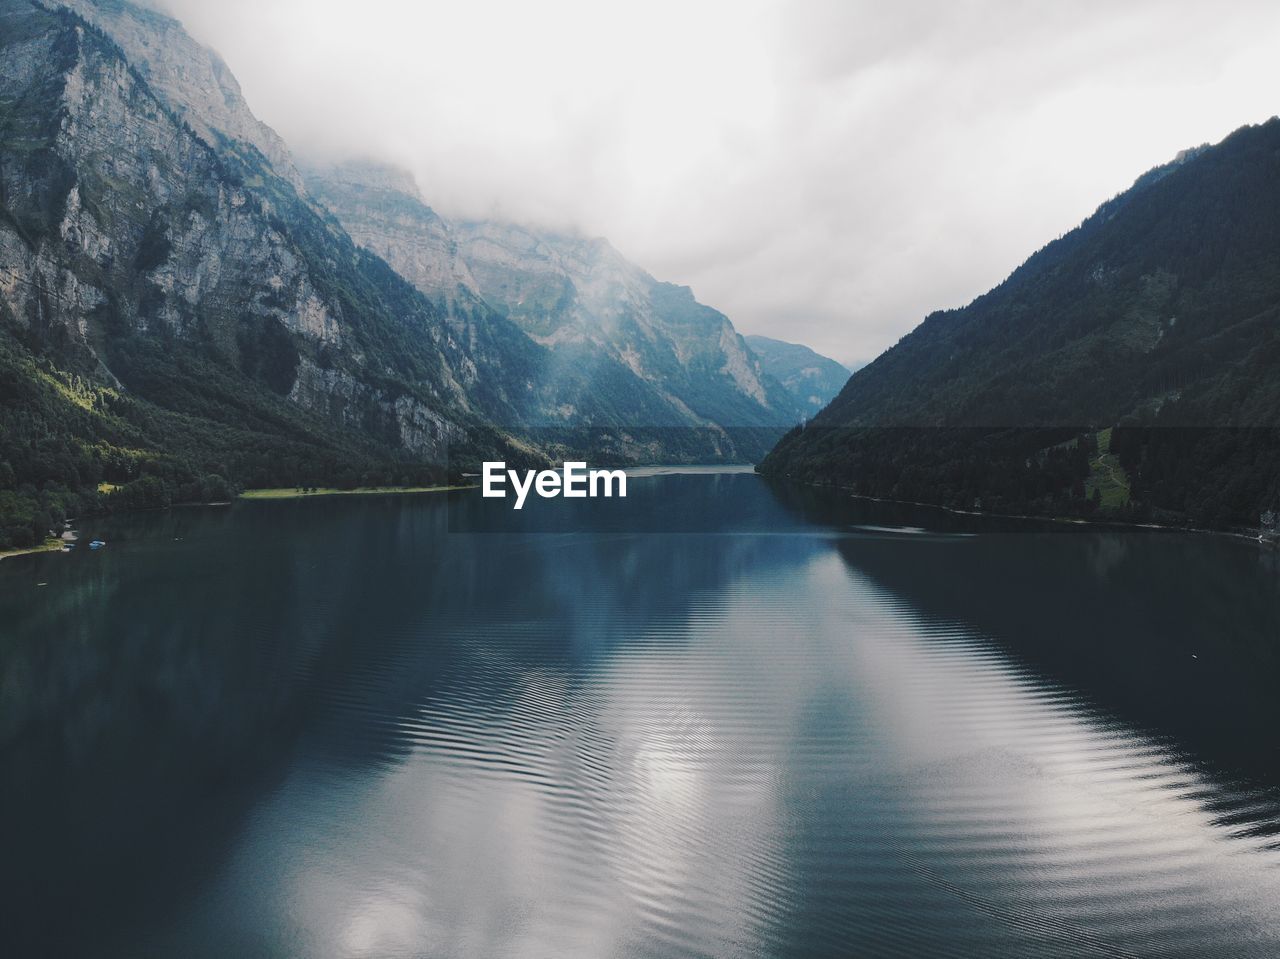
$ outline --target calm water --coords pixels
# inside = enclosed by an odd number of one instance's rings
[[[985,525],[769,487],[750,474],[637,478],[623,503],[533,502],[518,517],[473,494],[259,503],[111,519],[82,530],[110,540],[107,550],[0,562],[0,955],[141,957],[1078,956],[1280,956],[1280,578],[1275,555],[1226,539],[1141,531],[1065,532]]]

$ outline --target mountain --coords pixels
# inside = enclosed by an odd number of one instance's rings
[[[1218,145],[1186,151],[1172,162],[1149,172],[1078,227],[1033,255],[999,286],[962,309],[936,313],[854,377],[807,427],[790,431],[760,466],[762,473],[794,480],[842,485],[869,495],[987,510],[1110,515],[1223,525],[1257,524],[1259,512],[1280,500],[1280,119],[1237,131]]]
[[[396,372],[415,386],[421,385],[442,404],[451,404],[493,422],[519,422],[533,403],[528,384],[548,357],[514,326],[496,319],[478,333],[465,319],[430,304],[377,258],[358,248],[330,212],[307,195],[291,152],[277,134],[251,114],[233,77],[217,54],[195,42],[174,19],[124,0],[66,0],[57,7],[71,11],[102,30],[160,103],[226,166],[239,176],[241,187],[259,201],[269,217],[294,229],[287,238],[314,269],[315,280],[330,283],[337,298],[370,286],[384,301],[374,304],[357,295],[348,305],[349,320],[384,325],[383,340],[392,353],[372,357],[362,348],[353,353],[359,362],[371,359],[411,365]],[[390,438],[393,446],[416,456],[440,459],[444,446],[425,447],[410,431]],[[270,251],[245,249],[245,254],[270,264]],[[334,405],[349,420],[349,398],[340,395]],[[353,258],[358,276],[345,277],[343,259]],[[340,346],[333,352],[350,356],[353,352]],[[367,424],[359,423],[362,434],[369,434]]]
[[[602,241],[540,235],[505,225],[446,225],[422,201],[413,182],[384,169],[342,173],[311,192],[285,142],[252,114],[226,64],[165,14],[121,0],[0,0],[0,547],[37,538],[66,513],[224,497],[235,486],[434,481],[492,457],[530,464],[573,454],[602,462],[758,459],[799,415],[787,392],[768,376],[724,316],[633,267]],[[534,316],[502,292],[514,282],[559,285],[563,336],[546,336],[547,316]]]
[[[504,222],[460,223],[458,230],[461,252],[482,294],[542,345],[606,358],[623,366],[677,410],[700,420],[744,426],[790,425],[798,418],[790,395],[767,374],[725,315],[698,302],[688,288],[659,281],[626,259],[604,239],[549,233]]]
[[[767,373],[726,316],[697,302],[689,289],[660,282],[626,259],[604,239],[562,234],[504,222],[449,222],[429,208],[409,173],[366,161],[305,171],[311,194],[333,212],[358,243],[382,257],[440,308],[482,316],[488,311],[510,321],[554,358],[546,371],[560,396],[543,407],[533,425],[548,427],[584,426],[601,429],[672,428],[684,430],[684,441],[717,458],[754,459],[768,450],[782,430],[800,419],[803,411],[782,385]],[[681,445],[670,432],[663,443]],[[713,437],[721,449],[704,449]]]
[[[301,191],[303,183],[288,147],[278,134],[252,114],[230,69],[216,52],[196,42],[176,20],[155,10],[123,0],[62,0],[45,6],[59,6],[72,11],[109,36],[149,86],[202,140],[252,165],[259,156],[266,160],[273,172]]]
[[[122,3],[74,4],[94,14],[95,25],[69,8],[0,0],[0,521],[95,507],[98,483],[124,487],[113,501],[124,505],[159,504],[237,483],[267,485],[442,476],[449,458],[527,449],[488,423],[520,420],[529,381],[547,353],[508,322],[493,355],[480,356],[438,308],[378,258],[354,244],[336,221],[299,191],[300,179],[279,142],[249,115],[219,60],[184,49],[180,28],[163,16]],[[189,54],[189,70],[174,65]]]
[[[306,168],[305,181],[315,197],[337,216],[349,234],[362,246],[379,255],[423,293],[441,305],[482,305],[478,284],[463,261],[453,227],[427,205],[412,174],[389,164],[367,160],[325,165],[314,164]]]
[[[760,360],[763,370],[781,383],[810,416],[820,412],[839,392],[849,378],[851,372],[840,363],[819,354],[805,346],[757,335],[745,336],[747,344]]]

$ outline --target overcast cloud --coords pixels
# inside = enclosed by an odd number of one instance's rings
[[[377,0],[168,0],[167,7],[230,63],[252,107],[303,156],[372,154],[413,169],[430,204],[446,215],[507,217],[601,234],[659,278],[690,285],[700,299],[728,313],[740,330],[803,342],[844,362],[871,359],[935,309],[961,305],[1000,281],[1032,251],[1069,229],[1147,169],[1190,147],[1280,112],[1280,4],[1273,2],[859,2],[782,3],[774,1],[601,3],[597,0],[485,0],[447,3]]]

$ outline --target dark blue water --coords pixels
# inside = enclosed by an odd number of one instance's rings
[[[1087,531],[976,522],[767,486],[750,474],[636,478],[625,502],[531,502],[518,517],[473,494],[271,502],[113,518],[82,529],[110,541],[106,550],[0,562],[0,956],[343,956],[1280,956],[1280,578],[1275,555],[1231,539],[1142,531]]]

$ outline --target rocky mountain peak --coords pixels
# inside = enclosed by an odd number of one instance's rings
[[[347,232],[360,245],[382,258],[421,292],[451,308],[475,303],[480,297],[477,283],[460,254],[458,242],[451,226],[425,203],[411,172],[376,160],[361,159],[332,164],[313,164],[305,166],[305,178],[312,196],[336,215]]]
[[[370,158],[357,158],[331,163],[303,163],[304,176],[308,179],[324,180],[336,186],[368,192],[378,191],[403,195],[426,205],[414,175],[411,171],[393,164]]]
[[[242,95],[238,81],[222,58],[214,51],[194,40],[179,21],[155,8],[121,0],[59,0],[49,6],[70,9],[107,35],[121,48],[131,65],[140,72],[150,87],[175,114],[211,145],[234,151],[256,167],[254,153],[263,156],[273,172],[302,193],[303,181],[290,151],[278,134],[255,116]]]
[[[567,417],[592,416],[585,403],[609,395],[618,415],[627,407],[633,423],[675,422],[691,425],[773,426],[797,421],[801,412],[790,394],[762,368],[726,316],[697,302],[690,289],[663,283],[626,258],[606,238],[501,220],[449,221],[427,207],[410,175],[386,164],[364,161],[306,171],[311,194],[330,208],[357,242],[380,255],[420,290],[457,313],[490,308],[552,354],[554,364],[568,365],[595,378],[594,396],[561,405]]]

